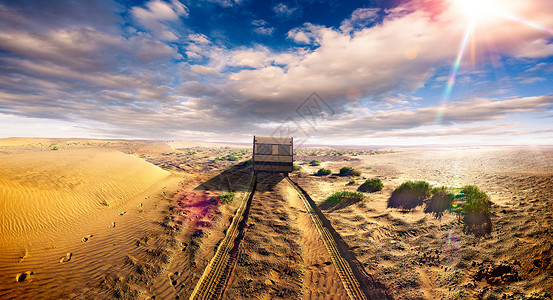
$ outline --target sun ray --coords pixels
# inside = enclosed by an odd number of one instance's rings
[[[475,65],[476,41],[474,34],[477,21],[482,20],[486,17],[495,16],[518,22],[527,26],[553,35],[553,29],[547,27],[533,21],[527,20],[503,10],[499,8],[500,3],[493,0],[449,0],[464,11],[469,17],[465,31],[448,79],[435,120],[437,124],[442,122],[444,113],[446,109],[456,82],[460,67],[470,40],[471,44],[472,64]],[[495,59],[493,54],[491,55],[492,65]]]
[[[436,123],[441,123],[443,118],[443,114],[446,108],[455,84],[456,78],[465,53],[470,38],[474,29],[475,23],[475,19],[471,18],[468,25],[465,30],[462,41],[458,50],[457,55],[450,73],[444,92],[436,118]]]

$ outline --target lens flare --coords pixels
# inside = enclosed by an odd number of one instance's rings
[[[465,31],[461,44],[457,53],[457,56],[450,73],[449,77],[440,105],[436,118],[436,123],[441,123],[442,121],[444,112],[447,107],[448,101],[449,100],[454,87],[458,71],[460,66],[468,44],[471,34],[474,29],[475,22],[472,18]]]
[[[474,37],[474,33],[477,21],[485,20],[485,17],[498,17],[514,21],[527,26],[553,35],[553,29],[544,26],[535,22],[524,19],[501,9],[501,3],[494,0],[449,0],[455,5],[467,14],[469,18],[463,37],[454,62],[436,115],[435,122],[438,124],[442,123],[444,114],[453,91],[458,73],[469,42]],[[474,46],[475,42],[473,39],[471,51],[473,54],[473,60],[475,51]]]

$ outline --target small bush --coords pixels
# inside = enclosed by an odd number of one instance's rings
[[[354,167],[344,167],[340,169],[339,174],[343,176],[360,176],[361,173],[353,168]]]
[[[50,149],[53,150],[58,150],[60,149],[56,146],[54,146]]]
[[[350,179],[350,181],[346,184],[349,185],[354,185],[356,183],[354,179]]]
[[[408,181],[403,183],[393,191],[391,196],[388,201],[387,207],[398,208],[409,210],[413,209],[418,206],[423,204],[425,199],[427,199],[430,195],[430,186],[428,182],[422,181]]]
[[[357,192],[344,191],[340,191],[334,193],[328,197],[327,197],[326,201],[334,203],[340,202],[344,200],[360,200],[364,198],[365,197],[363,193]]]
[[[424,212],[433,214],[435,218],[440,219],[446,211],[450,209],[452,205],[454,198],[453,194],[448,192],[447,188],[443,187],[433,188],[430,192],[432,195],[425,207]]]
[[[435,187],[430,190],[430,194],[433,195],[439,192],[440,191],[449,189],[445,186],[441,186],[439,187]]]
[[[243,163],[246,165],[252,165],[252,159],[250,159],[246,161]]]
[[[484,213],[486,214],[490,212],[491,202],[489,196],[485,192],[481,191],[475,186],[464,186],[461,191],[462,198],[464,202],[462,210],[464,214],[476,212]]]
[[[317,171],[316,175],[318,176],[322,176],[329,175],[333,172],[329,169],[321,168]]]
[[[320,166],[321,162],[317,160],[312,160],[309,164],[312,166]]]
[[[223,204],[227,204],[233,201],[235,196],[235,193],[233,192],[224,192],[220,194],[219,194],[218,198]]]
[[[240,157],[236,156],[232,154],[227,155],[226,157],[222,158],[223,160],[232,161],[236,161],[240,160]]]
[[[293,165],[293,169],[294,171],[298,171],[302,169],[302,166],[301,166],[294,164]]]
[[[361,186],[359,186],[358,190],[364,192],[374,192],[382,190],[383,186],[383,184],[379,178],[375,178],[377,179],[366,180]]]
[[[464,202],[462,205],[463,220],[465,233],[472,233],[479,237],[491,233],[492,227],[490,216],[491,202],[489,197],[485,192],[481,191],[475,186],[464,186],[460,192],[461,198]]]

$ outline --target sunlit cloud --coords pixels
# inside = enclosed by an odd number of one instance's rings
[[[321,122],[313,134],[313,140],[334,136],[333,131],[369,138],[381,138],[385,131],[400,137],[410,133],[434,135],[442,137],[473,134],[494,137],[535,134],[545,126],[532,120],[551,110],[551,74],[553,7],[548,0],[522,1],[507,0],[477,8],[459,4],[454,0],[434,1],[415,0],[392,8],[354,8],[329,25],[308,18],[307,1],[293,7],[286,3],[267,4],[265,15],[250,10],[248,1],[210,1],[218,4],[152,0],[141,4],[109,4],[113,11],[102,11],[103,7],[90,4],[86,8],[104,15],[108,23],[83,15],[83,22],[68,16],[68,25],[35,17],[34,12],[4,4],[0,4],[0,71],[0,113],[15,118],[22,124],[32,124],[41,118],[54,128],[59,120],[84,125],[71,127],[76,134],[102,136],[116,135],[141,138],[170,138],[178,132],[178,138],[204,135],[242,138],[253,132],[270,135],[315,90],[336,113],[332,119]],[[203,13],[214,13],[212,20],[234,20],[236,28],[228,31],[223,27],[205,30],[194,17]],[[0,135],[13,135],[17,130],[11,128]],[[503,130],[496,122],[512,125]],[[522,125],[521,118],[528,120],[527,128]],[[47,16],[54,8],[44,7]],[[82,14],[76,9],[66,14]],[[237,38],[231,32],[240,32]]]

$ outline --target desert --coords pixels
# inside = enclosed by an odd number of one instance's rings
[[[550,299],[553,285],[551,256],[553,176],[553,148],[545,146],[399,147],[382,149],[335,147],[305,147],[294,150],[296,170],[288,176],[278,173],[253,173],[251,163],[252,145],[214,143],[69,139],[0,139],[1,194],[0,298],[70,299],[174,299],[178,298],[269,299]],[[463,221],[452,211],[445,211],[440,218],[425,212],[423,204],[409,210],[387,207],[392,191],[406,181],[426,181],[432,186],[461,187],[473,184],[490,196],[492,231],[482,236],[463,231]],[[362,199],[331,202],[327,199],[333,193],[343,191],[356,192],[366,179],[381,179],[384,188],[375,192],[362,192]],[[338,170],[347,166],[359,171],[359,175],[341,176]],[[330,175],[315,175],[321,167],[332,171]],[[219,255],[229,257],[217,267]]]
[[[242,299],[553,300],[553,0],[143,0],[47,1],[27,0],[0,0],[0,299]]]

